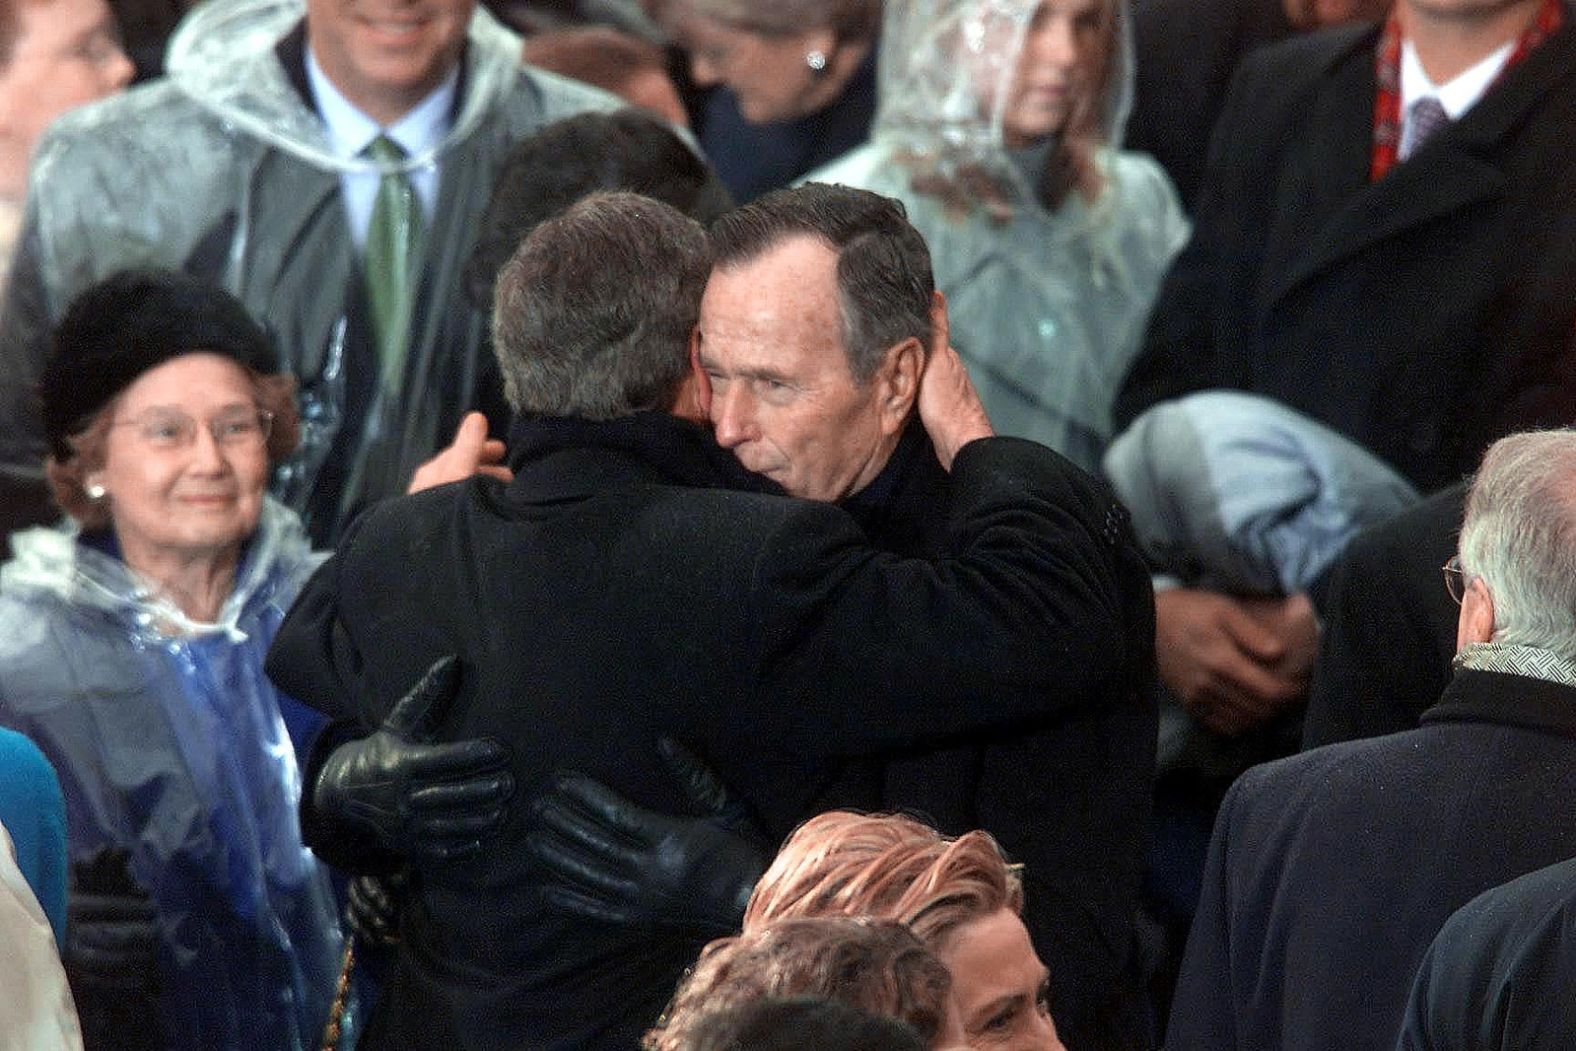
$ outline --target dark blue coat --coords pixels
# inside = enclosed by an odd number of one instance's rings
[[[1393,1051],[1413,976],[1426,949],[1449,915],[1481,891],[1576,854],[1576,826],[1567,803],[1576,797],[1576,690],[1539,680],[1482,671],[1461,671],[1416,731],[1329,746],[1254,768],[1234,783],[1221,806],[1209,852],[1202,898],[1188,942],[1168,1033],[1168,1048],[1257,1051]]]
[[[1397,1051],[1562,1051],[1576,1046],[1576,858],[1520,878],[1479,896],[1452,916],[1429,949],[1420,968]]]

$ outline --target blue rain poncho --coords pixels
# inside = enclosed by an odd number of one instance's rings
[[[110,845],[129,851],[131,876],[153,897],[159,941],[161,1027],[170,1051],[287,1051],[317,1047],[333,994],[342,942],[327,871],[302,845],[297,816],[301,776],[281,712],[281,697],[263,674],[264,655],[285,611],[316,564],[296,516],[270,500],[238,569],[236,585],[215,624],[192,623],[108,550],[108,538],[88,539],[70,525],[15,535],[16,557],[0,569],[0,722],[30,735],[55,765],[65,794],[69,854],[79,861]]]
[[[879,102],[870,142],[809,176],[808,180],[851,185],[900,199],[930,247],[937,287],[947,295],[952,338],[998,432],[1043,442],[1093,472],[1112,429],[1110,410],[1118,386],[1139,345],[1148,311],[1169,261],[1187,238],[1188,226],[1172,185],[1152,158],[1118,150],[1131,98],[1132,60],[1125,4],[1116,1],[1115,51],[1098,111],[1101,144],[1093,159],[1103,176],[1103,190],[1091,201],[1074,189],[1054,211],[1040,199],[1030,178],[1059,145],[1051,140],[1038,150],[1011,151],[1004,142],[1000,101],[1005,99],[1039,0],[907,0],[887,5],[879,61]],[[947,201],[915,187],[915,177],[954,188]]]

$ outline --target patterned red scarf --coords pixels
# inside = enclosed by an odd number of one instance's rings
[[[1374,113],[1374,134],[1370,181],[1378,181],[1397,163],[1402,124],[1401,115],[1400,63],[1402,44],[1402,32],[1397,15],[1392,11],[1381,36],[1376,58],[1377,89]],[[1566,13],[1562,0],[1544,0],[1535,18],[1520,37],[1499,76],[1514,66],[1563,25]]]

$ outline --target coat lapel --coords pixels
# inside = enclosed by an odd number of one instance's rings
[[[1265,306],[1272,306],[1303,283],[1365,249],[1478,203],[1502,198],[1511,183],[1505,172],[1522,123],[1565,74],[1576,35],[1568,28],[1544,44],[1494,86],[1475,107],[1377,183],[1366,184],[1371,148],[1374,83],[1372,46],[1349,57],[1311,115],[1308,147],[1301,153],[1298,181],[1287,189],[1307,194],[1310,216],[1328,216],[1321,226],[1307,231],[1306,249],[1277,269],[1282,278],[1270,288]],[[1328,189],[1320,190],[1319,161],[1324,162],[1322,180]],[[1331,158],[1341,158],[1332,170]]]

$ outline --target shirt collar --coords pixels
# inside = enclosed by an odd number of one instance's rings
[[[1437,98],[1445,112],[1452,120],[1459,119],[1488,89],[1503,69],[1515,47],[1515,40],[1509,41],[1484,58],[1443,85],[1436,85],[1427,77],[1412,41],[1407,40],[1402,43],[1400,66],[1401,108],[1403,119],[1416,101],[1431,96]]]
[[[360,111],[334,86],[317,61],[309,43],[306,52],[306,73],[317,109],[325,124],[329,142],[336,156],[345,159],[357,158],[378,135],[386,135],[397,143],[409,157],[420,157],[437,149],[450,128],[460,71],[457,65],[438,87],[390,127],[384,128]]]

